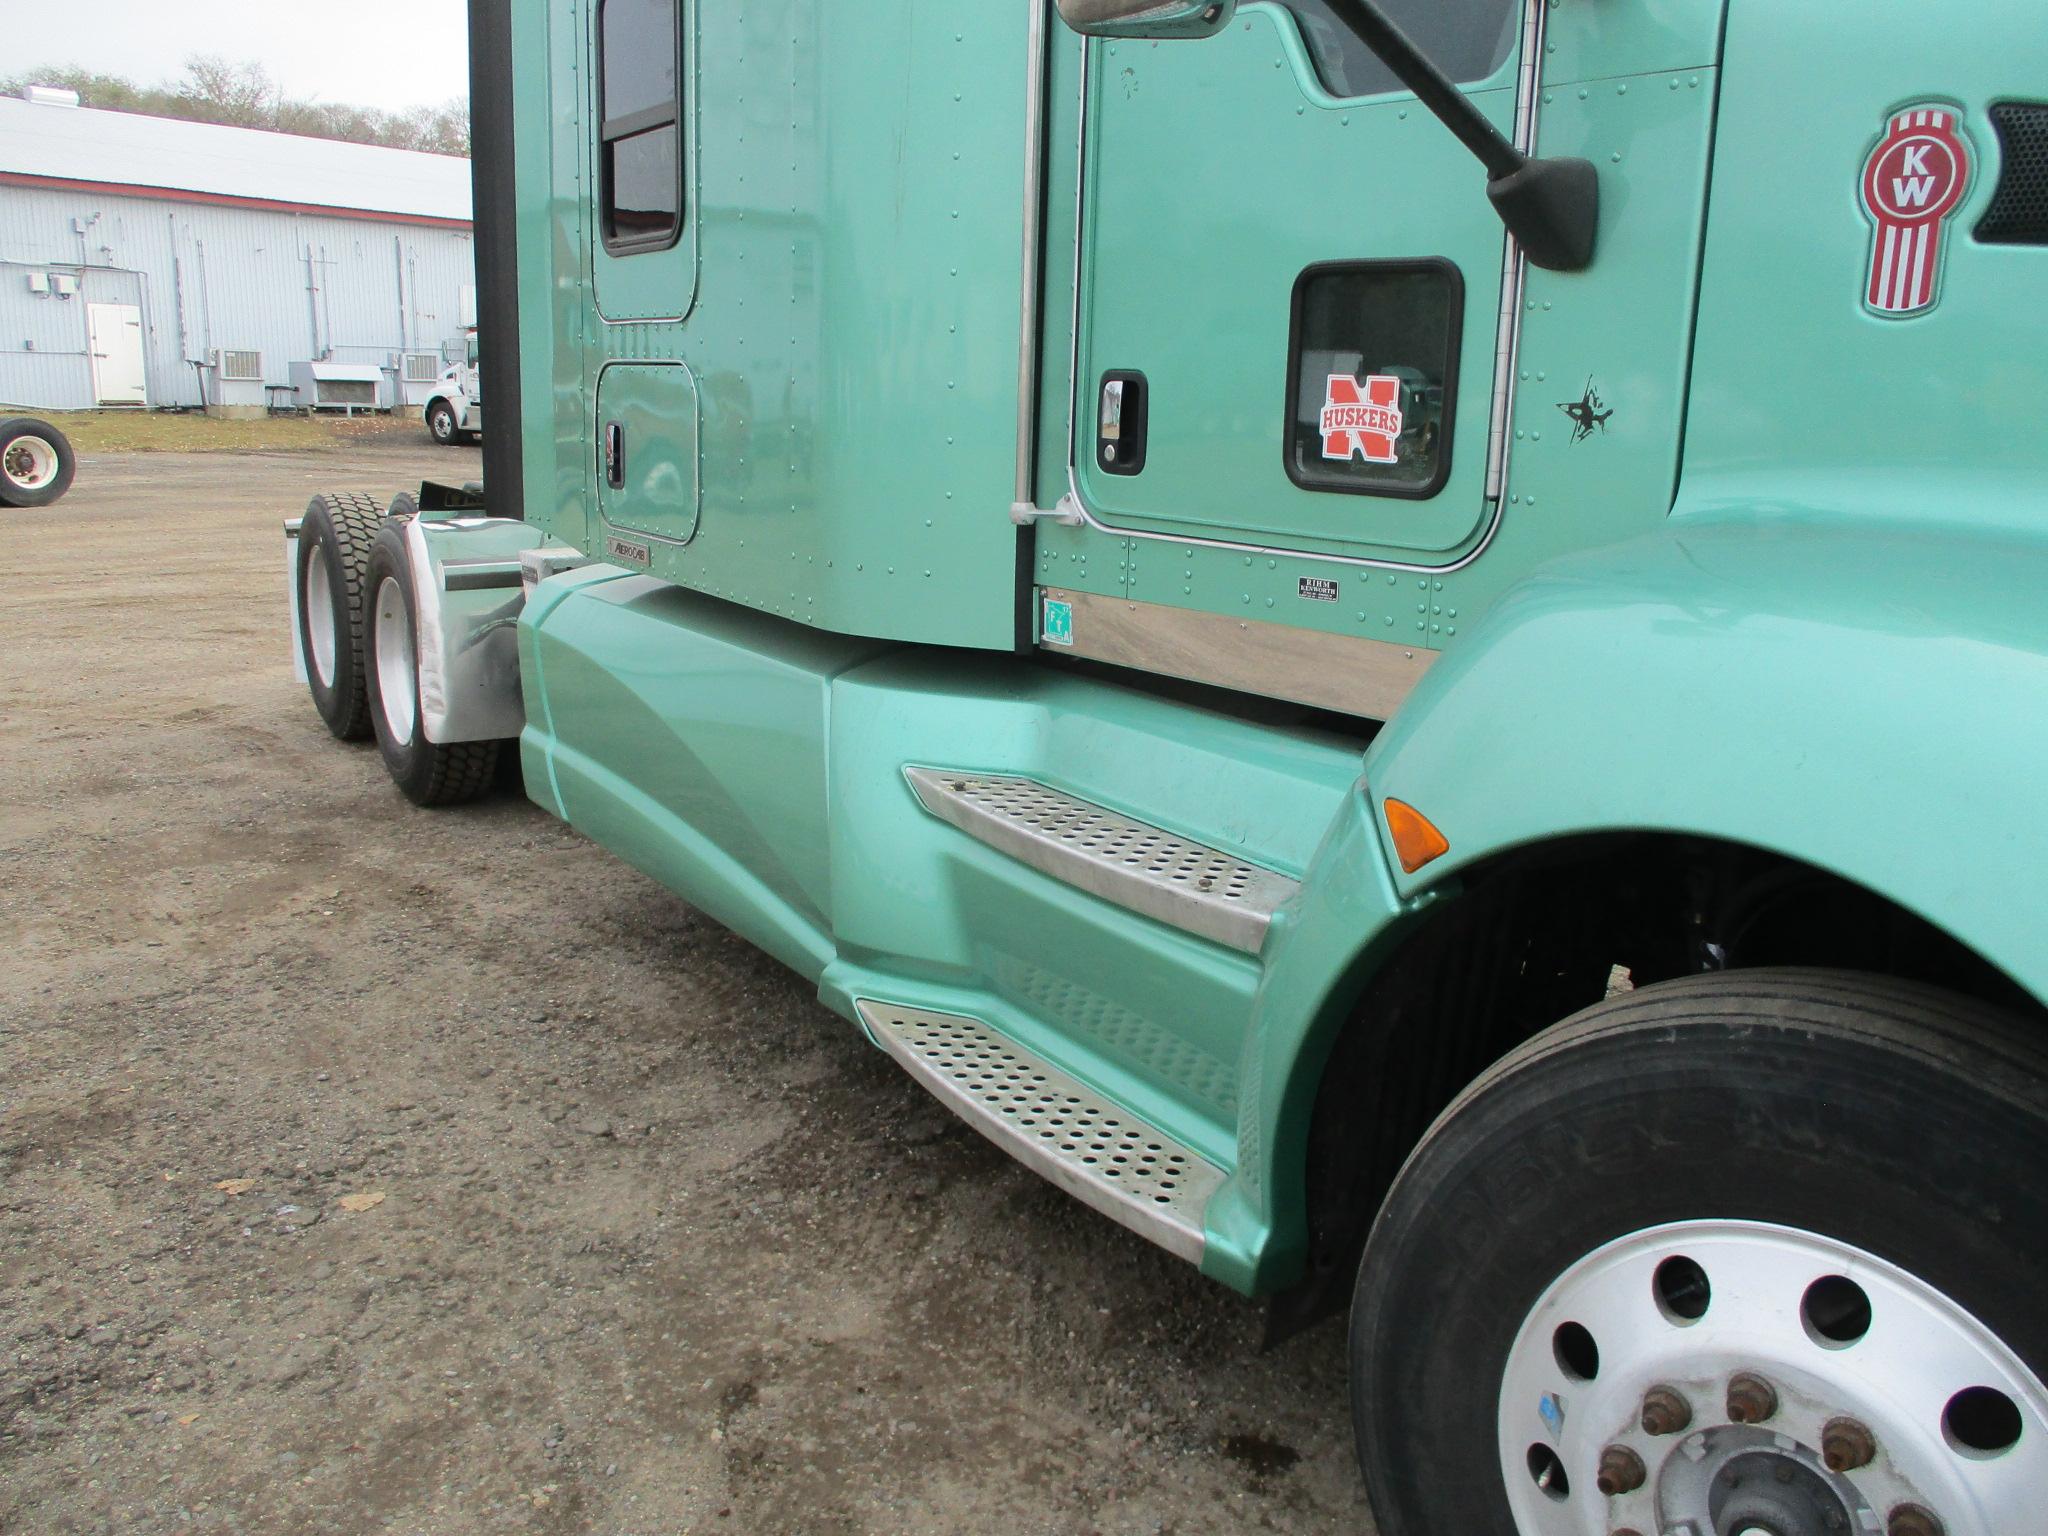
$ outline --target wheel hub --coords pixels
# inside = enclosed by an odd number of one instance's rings
[[[410,745],[417,722],[414,650],[411,620],[397,579],[388,576],[381,581],[376,596],[374,614],[374,635],[378,701],[388,736],[398,746]]]
[[[317,547],[308,552],[302,598],[303,618],[308,638],[312,671],[322,686],[330,688],[334,685],[339,644],[332,586],[324,552]]]
[[[1877,1257],[1823,1236],[1759,1223],[1695,1222],[1653,1229],[1609,1243],[1572,1266],[1547,1289],[1521,1327],[1504,1372],[1498,1418],[1501,1469],[1520,1536],[1997,1536],[2032,1525],[2048,1474],[2048,1391],[2001,1341],[1949,1297]]]
[[[22,435],[10,443],[0,461],[0,471],[13,486],[22,491],[41,491],[54,481],[59,471],[59,457],[54,447],[43,438]]]
[[[1828,1471],[1818,1451],[1759,1427],[1726,1425],[1685,1437],[1669,1454],[1657,1476],[1656,1503],[1660,1531],[1693,1531],[1705,1536],[1835,1536],[1882,1530],[1881,1518],[1846,1477]]]

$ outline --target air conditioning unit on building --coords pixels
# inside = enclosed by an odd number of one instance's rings
[[[253,348],[214,348],[209,355],[208,366],[212,376],[207,404],[210,409],[238,413],[262,411],[267,404],[262,354]]]
[[[290,375],[298,407],[320,410],[342,410],[348,412],[388,409],[389,403],[384,390],[385,366],[374,363],[347,363],[327,361],[301,361],[290,364]]]
[[[263,377],[262,356],[259,351],[249,349],[215,348],[212,355],[213,364],[223,382],[261,382]]]
[[[444,366],[438,351],[408,351],[394,355],[392,366],[398,380],[404,404],[423,409],[430,398]]]

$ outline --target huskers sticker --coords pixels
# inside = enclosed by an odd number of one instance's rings
[[[1952,109],[1934,103],[1898,111],[1868,158],[1862,175],[1862,200],[1875,229],[1865,300],[1872,313],[1901,319],[1931,309],[1939,299],[1946,222],[1965,198],[1971,175],[1969,148]]]
[[[1400,380],[1394,376],[1372,375],[1362,381],[1348,374],[1328,375],[1326,402],[1321,412],[1320,425],[1325,460],[1348,461],[1357,455],[1369,463],[1392,464],[1399,462],[1396,445],[1403,428],[1403,413],[1400,407]]]

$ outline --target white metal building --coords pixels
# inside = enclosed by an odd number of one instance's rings
[[[288,403],[350,407],[416,404],[475,315],[469,163],[459,158],[80,108],[64,94],[37,89],[26,99],[0,98],[0,405],[56,410],[108,406],[260,407]]]

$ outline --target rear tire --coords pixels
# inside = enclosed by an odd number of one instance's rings
[[[409,554],[400,521],[389,521],[377,533],[369,557],[364,671],[371,719],[381,755],[395,783],[410,800],[421,806],[451,805],[474,799],[494,784],[501,744],[496,740],[439,745],[427,740],[420,694],[417,616]]]
[[[2033,1519],[1997,1501],[2043,1483],[2048,1436],[2048,1310],[2038,1305],[2041,1234],[2048,1229],[2048,1049],[2031,1023],[1929,988],[1850,974],[1786,970],[1722,973],[1647,988],[1588,1010],[1512,1052],[1465,1091],[1413,1153],[1373,1228],[1358,1280],[1350,1337],[1357,1448],[1382,1536],[1664,1529],[1683,1524],[1686,1447],[1706,1457],[1713,1500],[1808,1498],[1856,1530],[1863,1500],[1883,1530],[1905,1503],[1930,1504],[1949,1536],[2023,1528]],[[1994,1389],[2011,1409],[2012,1442],[1991,1456],[1958,1447],[1950,1416],[1962,1387]],[[1832,1478],[1817,1449],[1822,1424],[1846,1419],[1876,1427],[1884,1456]],[[1808,1309],[1822,1281],[1846,1274],[1868,1289],[1861,1332],[1845,1344]],[[1688,1432],[1654,1437],[1633,1421],[1652,1386],[1676,1381],[1692,1415]],[[1735,1373],[1753,1370],[1784,1396],[1766,1432],[1731,1406]],[[1700,1311],[1650,1295],[1685,1249],[1700,1257]],[[1960,1342],[1936,1369],[1890,1351],[1936,1338],[1988,1338],[1980,1359]],[[1777,1529],[1788,1517],[1775,1505],[1729,1528]],[[1599,1486],[1614,1448],[1622,1450],[1619,1494]],[[1721,1530],[1722,1502],[1689,1529]]]
[[[68,491],[76,474],[75,452],[63,433],[50,424],[29,416],[0,420],[0,503],[17,508],[36,508],[54,503]]]
[[[341,740],[360,740],[371,734],[363,667],[365,588],[370,547],[384,515],[375,498],[364,493],[323,493],[309,502],[298,540],[299,647],[314,704],[333,735]]]

